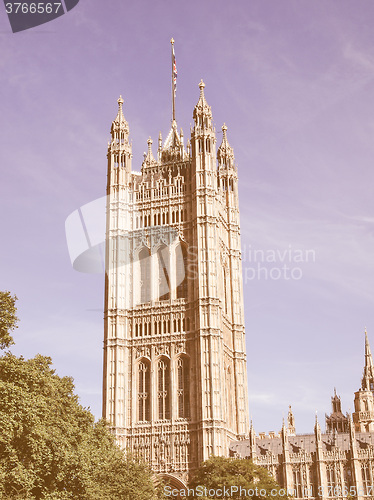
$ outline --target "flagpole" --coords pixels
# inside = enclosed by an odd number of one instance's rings
[[[172,55],[171,53],[172,59],[172,70],[171,74],[172,78],[172,116],[173,124],[175,121],[175,91],[174,72],[175,57],[174,48],[174,40],[172,37],[170,43],[171,41]]]

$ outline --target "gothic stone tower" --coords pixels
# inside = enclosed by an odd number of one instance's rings
[[[369,342],[366,329],[365,330],[365,363],[362,380],[361,387],[355,394],[354,404],[355,410],[353,414],[353,421],[355,425],[355,430],[359,432],[374,432],[374,366]]]
[[[108,151],[106,261],[103,414],[109,422],[121,446],[144,456],[155,472],[183,477],[211,455],[228,455],[230,441],[243,438],[249,428],[247,391],[237,173],[233,151],[227,140],[227,127],[223,126],[222,142],[216,154],[216,138],[211,111],[204,94],[204,84],[201,80],[199,100],[193,111],[194,125],[185,149],[182,129],[179,133],[175,119],[163,145],[160,134],[156,160],[153,154],[150,138],[140,173],[132,171],[128,124],[123,114],[121,96],[117,116],[113,122]]]

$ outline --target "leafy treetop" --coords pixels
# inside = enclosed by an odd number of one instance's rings
[[[145,464],[126,455],[116,445],[113,437],[104,421],[95,422],[92,413],[80,405],[74,391],[73,380],[68,377],[59,377],[51,367],[51,359],[40,355],[30,360],[15,356],[8,352],[0,360],[0,499],[89,500],[128,500],[132,499],[147,500],[157,498],[157,491],[152,480],[152,473]]]
[[[3,350],[14,344],[14,340],[10,333],[14,330],[17,326],[18,319],[16,315],[17,309],[15,304],[17,299],[16,295],[12,296],[9,291],[0,291],[0,350]]]
[[[200,485],[199,491],[208,495],[199,497],[204,500],[216,498],[208,493],[218,492],[217,498],[224,498],[225,496],[234,499],[243,498],[244,488],[250,496],[252,500],[260,500],[271,499],[276,500],[285,499],[286,497],[279,494],[280,487],[266,469],[254,464],[251,460],[235,458],[213,457],[204,462],[192,477],[189,483],[189,488],[195,489]]]

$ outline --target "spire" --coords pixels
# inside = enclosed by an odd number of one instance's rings
[[[291,405],[289,405],[289,409],[287,419],[287,430],[289,435],[296,435],[295,426],[295,419],[292,410]]]
[[[153,155],[152,150],[152,144],[153,142],[150,136],[149,139],[147,141],[148,148],[147,149],[147,153],[144,154],[144,157],[143,166],[150,166],[156,164],[156,161]]]
[[[366,328],[365,329],[365,364],[363,376],[362,381],[362,390],[369,390],[374,391],[374,366],[371,351]]]
[[[228,167],[234,165],[234,154],[233,149],[230,145],[227,139],[227,126],[224,124],[222,127],[222,131],[223,135],[221,144],[217,152],[217,157],[219,165]]]
[[[161,156],[163,161],[170,161],[183,159],[185,155],[185,149],[184,151],[183,141],[180,135],[178,134],[177,125],[175,121],[173,121],[172,126],[166,139],[163,147]]]
[[[124,144],[122,143],[128,142],[129,128],[128,124],[124,116],[123,111],[123,105],[124,101],[121,95],[117,101],[118,105],[118,110],[117,115],[112,124],[111,131],[112,139],[117,140],[117,144],[118,143]]]
[[[205,99],[204,91],[205,85],[205,84],[201,78],[200,84],[199,82],[200,94],[200,99],[206,100]]]
[[[160,130],[158,140],[158,145],[157,154],[159,164],[161,162],[162,144],[162,134]]]
[[[288,432],[285,421],[284,416],[282,422],[281,434],[282,444],[285,455],[287,458],[289,451],[289,445]]]
[[[124,101],[122,97],[122,95],[121,94],[118,100],[117,100],[119,107],[118,113],[117,115],[117,119],[121,122],[125,121],[125,119],[123,113],[123,109],[122,109]]]
[[[339,396],[337,394],[335,386],[334,389],[334,396],[331,398],[332,408],[333,413],[342,413],[341,408],[341,400]]]
[[[204,129],[212,127],[211,121],[212,119],[212,115],[211,108],[208,104],[206,100],[204,91],[205,85],[202,79],[199,84],[200,92],[199,99],[195,107],[193,112],[193,116],[195,123],[195,127],[198,126]]]
[[[314,430],[317,443],[318,442],[320,442],[322,438],[321,433],[321,429],[318,420],[317,412],[316,411],[315,419],[315,423]]]

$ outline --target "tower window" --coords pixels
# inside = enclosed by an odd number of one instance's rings
[[[332,492],[333,492],[336,485],[336,472],[333,464],[331,465],[327,465],[326,468],[327,485],[328,493],[329,496],[332,496]]]
[[[294,467],[293,470],[293,478],[295,495],[297,498],[301,498],[304,496],[302,487],[301,478],[300,469],[296,467]]]
[[[165,359],[161,359],[158,363],[158,418],[161,420],[170,419],[170,378],[169,361]]]
[[[369,467],[368,463],[364,463],[361,467],[362,479],[363,488],[364,492],[364,495],[370,495],[369,490],[370,490],[371,482],[370,478]]]
[[[149,362],[145,361],[141,361],[138,366],[138,421],[150,421],[150,375]]]
[[[177,294],[177,298],[187,298],[187,250],[185,245],[181,243],[176,250],[176,274]]]
[[[169,255],[169,249],[164,245],[157,250],[158,263],[159,281],[158,300],[169,300],[170,296],[170,288],[169,265],[170,260]]]
[[[179,358],[177,363],[178,383],[178,418],[189,418],[189,366],[187,358]]]
[[[139,254],[140,272],[140,297],[141,303],[148,303],[151,299],[151,260],[149,251],[147,248],[143,248]]]

